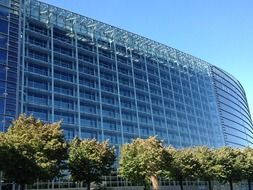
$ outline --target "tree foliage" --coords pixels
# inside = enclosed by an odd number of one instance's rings
[[[214,154],[213,149],[211,149],[205,146],[201,146],[193,148],[194,157],[195,156],[199,164],[199,169],[197,172],[197,177],[202,180],[208,181],[209,186],[209,190],[213,189],[212,188],[211,181],[215,178],[214,169],[215,165],[214,158]]]
[[[172,159],[171,166],[169,169],[168,174],[169,172],[168,178],[176,180],[180,182],[180,186],[182,190],[183,188],[182,181],[188,179],[188,180],[192,180],[197,178],[199,169],[200,169],[200,165],[196,157],[192,148],[188,148],[177,150],[171,147],[170,147],[166,150],[172,155]]]
[[[60,123],[47,124],[38,119],[37,119],[32,116],[21,115],[18,119],[13,122],[11,126],[6,133],[1,135],[0,154],[4,154],[6,156],[3,158],[1,155],[1,159],[4,159],[3,165],[0,166],[1,167],[5,177],[6,178],[17,183],[21,185],[33,183],[36,179],[40,179],[45,180],[51,179],[59,175],[61,170],[64,166],[64,161],[67,157],[67,145],[64,139],[63,133],[60,129]]]
[[[154,190],[158,188],[158,177],[163,174],[164,168],[169,167],[171,159],[170,155],[165,149],[160,141],[154,137],[150,137],[147,139],[142,139],[136,138],[132,143],[123,145],[121,149],[121,154],[119,164],[120,164],[119,171],[120,175],[124,178],[134,183],[138,182],[144,185],[150,181],[151,181]]]
[[[93,182],[97,183],[101,182],[101,177],[104,175],[109,175],[112,169],[112,165],[114,164],[115,160],[115,148],[110,146],[108,141],[103,142],[99,142],[94,139],[90,139],[82,140],[75,138],[70,145],[69,152],[68,167],[72,177],[74,181],[83,182],[87,184],[88,189],[90,189],[90,183]]]
[[[94,139],[82,140],[77,138],[72,141],[68,150],[68,144],[64,139],[63,133],[60,129],[60,123],[47,124],[31,116],[21,115],[18,119],[14,121],[9,129],[6,133],[0,133],[0,169],[4,174],[4,178],[24,186],[24,184],[31,184],[38,179],[43,180],[51,179],[60,175],[62,170],[66,168],[66,160],[68,160],[67,165],[73,179],[75,181],[85,182],[89,190],[91,182],[100,183],[102,175],[109,175],[116,158],[115,155],[115,149],[106,141],[100,143]],[[211,180],[217,180],[221,182],[229,182],[231,190],[233,189],[233,183],[243,179],[247,179],[249,183],[249,190],[251,180],[253,180],[253,149],[248,147],[243,149],[239,149],[230,147],[224,147],[216,149],[211,149],[207,147],[198,147],[186,148],[177,150],[171,147],[165,148],[159,140],[154,137],[150,137],[147,139],[134,139],[131,144],[126,144],[121,147],[121,153],[119,163],[119,174],[124,178],[134,183],[138,183],[148,187],[151,182],[154,190],[158,190],[158,178],[165,176],[171,179],[180,181],[181,190],[183,188],[182,181],[199,179],[209,181],[209,190],[211,190]],[[67,155],[67,148],[69,153]]]
[[[246,179],[253,180],[253,149],[249,147],[246,147],[246,148],[242,150],[242,154],[244,155],[244,158],[241,163],[241,167],[243,175],[243,178]]]
[[[251,182],[253,179],[253,149],[249,147],[246,147],[246,148],[242,150],[242,151],[244,158],[240,160],[242,160],[241,164],[241,168],[243,176],[243,179],[247,179],[248,181],[249,190],[253,189],[251,187]]]
[[[6,139],[4,133],[1,133],[0,131],[0,171],[2,171],[4,169],[5,165],[5,164],[8,160],[8,153],[10,152],[9,149],[8,144],[7,146]]]
[[[207,147],[203,146],[201,146],[193,148],[193,156],[197,158],[196,159],[199,164],[199,170],[197,173],[197,175],[200,179],[205,180],[210,180],[214,179],[214,168],[213,168],[215,163],[214,162],[213,155],[214,157],[213,150]]]
[[[244,156],[241,151],[242,150],[229,147],[221,147],[223,148],[216,149],[214,152],[215,156],[214,157],[214,169],[215,177],[218,181],[223,182],[229,182],[231,190],[233,189],[233,181],[238,181],[242,179],[243,175],[242,164],[244,161]]]

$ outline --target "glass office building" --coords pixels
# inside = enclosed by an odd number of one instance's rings
[[[76,136],[83,138],[96,138],[102,141],[108,139],[118,148],[121,144],[126,143],[137,137],[145,138],[151,135],[156,135],[166,143],[178,147],[201,145],[216,147],[227,145],[239,147],[253,144],[253,127],[245,93],[240,83],[232,76],[221,69],[195,57],[175,49],[135,34],[60,8],[56,7],[34,0],[0,0],[0,130],[5,131],[9,125],[11,120],[21,113],[31,114],[45,121],[51,122],[63,120],[62,127],[68,140]]]

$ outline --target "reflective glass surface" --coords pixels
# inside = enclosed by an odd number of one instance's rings
[[[11,122],[16,115],[17,90],[17,75],[18,77],[17,68],[18,59],[19,35],[19,5],[19,1],[15,2],[7,0],[0,1],[0,97],[1,101],[0,106],[0,111],[1,125],[0,130],[3,131],[7,130]],[[10,13],[10,7],[12,7],[12,11]],[[11,31],[8,29],[11,28]]]
[[[213,67],[214,82],[218,101],[220,106],[221,119],[225,135],[226,144],[234,146],[252,146],[253,144],[252,137],[253,139],[253,127],[245,93],[239,82],[227,73],[216,67]]]
[[[219,119],[209,66],[205,65],[195,65],[189,62],[182,62],[175,60],[155,60],[136,51],[129,51],[123,46],[117,43],[113,46],[108,46],[108,40],[97,39],[92,45],[84,40],[79,40],[79,35],[69,40],[67,31],[59,28],[49,28],[41,22],[31,22],[27,18],[26,31],[27,41],[34,46],[26,46],[27,51],[24,64],[24,88],[25,92],[21,109],[48,121],[63,120],[63,127],[69,139],[78,134],[83,138],[94,137],[102,140],[108,139],[116,145],[128,142],[137,137],[145,138],[151,135],[156,135],[166,143],[177,147],[181,147],[204,144],[215,147],[224,145],[220,127]],[[53,45],[46,52],[44,48],[53,41]],[[40,39],[41,31],[46,37]],[[88,36],[81,37],[89,40]],[[70,45],[66,49],[66,43]]]
[[[126,143],[137,137],[146,138],[151,135],[156,135],[166,143],[178,147],[201,145],[216,147],[222,146],[238,139],[233,145],[238,146],[244,146],[251,138],[252,124],[248,110],[245,94],[239,82],[219,69],[215,70],[210,64],[179,51],[153,41],[93,20],[55,7],[53,13],[50,5],[32,0],[26,3],[26,17],[23,34],[25,43],[21,44],[25,50],[23,54],[24,58],[20,75],[23,80],[19,82],[20,91],[19,106],[19,112],[29,113],[49,122],[63,120],[63,127],[67,140],[77,136],[84,138],[96,138],[100,140],[109,139],[118,149],[121,144]],[[40,14],[43,6],[44,13],[48,11],[52,13],[50,21],[47,14]],[[88,22],[102,27],[88,28]],[[15,75],[10,74],[10,79],[15,80]],[[70,19],[69,14],[75,19],[75,23]],[[219,108],[217,102],[221,102]],[[2,25],[6,24],[3,20]]]
[[[6,20],[0,19],[0,32],[3,33],[7,34],[8,32],[8,21]]]

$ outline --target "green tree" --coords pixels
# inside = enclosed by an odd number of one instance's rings
[[[172,155],[172,160],[171,165],[169,168],[167,177],[170,179],[173,179],[179,181],[180,186],[181,190],[183,190],[183,180],[189,179],[187,180],[192,180],[197,178],[199,169],[200,169],[200,165],[198,161],[194,155],[194,152],[192,148],[188,148],[177,150],[171,147],[166,150]]]
[[[253,189],[251,187],[251,182],[253,179],[253,149],[249,147],[247,147],[243,149],[242,152],[244,156],[244,158],[242,162],[241,163],[242,170],[243,174],[243,178],[247,180],[248,180],[248,186],[249,190]]]
[[[0,132],[0,171],[2,171],[4,167],[4,164],[7,159],[6,160],[9,150],[9,149],[7,145],[6,140],[4,133]]]
[[[200,180],[201,179],[208,181],[209,190],[212,190],[212,186],[211,182],[215,177],[214,173],[214,169],[215,163],[213,157],[214,155],[213,150],[207,147],[203,146],[201,146],[193,148],[193,156],[196,157],[197,160],[199,164],[199,169],[197,173],[197,176]]]
[[[149,179],[146,181],[145,171],[144,173],[143,170],[144,165],[139,164],[143,161],[141,161],[139,156],[136,156],[139,154],[139,150],[140,148],[138,147],[140,143],[139,139],[136,139],[135,141],[130,144],[126,144],[121,147],[121,151],[119,164],[120,164],[119,170],[119,174],[124,178],[134,183],[139,183],[147,188],[146,186],[148,185],[149,181]]]
[[[60,128],[60,123],[47,124],[39,120],[32,116],[21,115],[18,119],[14,121],[6,133],[0,138],[4,139],[4,147],[7,148],[8,152],[4,161],[4,165],[2,167],[1,165],[5,178],[20,184],[23,189],[25,184],[30,184],[34,183],[38,179],[47,180],[52,179],[60,174],[61,170],[64,166],[64,162],[67,158],[67,144],[65,143],[63,134]]]
[[[105,175],[109,175],[112,169],[112,165],[114,164],[116,158],[115,155],[115,148],[110,146],[108,141],[103,142],[99,142],[95,139],[91,139],[81,140],[77,138],[72,140],[70,145],[69,152],[68,167],[72,177],[74,181],[83,182],[87,184],[87,189],[90,190],[90,185],[92,182],[99,183],[101,182],[101,177]]]
[[[240,149],[236,149],[229,147],[223,147],[214,151],[214,163],[215,161],[214,171],[215,177],[218,181],[223,182],[229,182],[230,188],[232,190],[233,190],[233,181],[238,181],[242,179],[243,174],[242,165],[244,157],[241,150]]]
[[[119,170],[119,174],[124,178],[134,183],[140,183],[144,185],[144,188],[146,188],[147,184],[151,181],[154,190],[159,189],[158,178],[163,174],[164,168],[169,167],[171,159],[170,155],[163,146],[161,142],[155,137],[149,137],[148,139],[144,139],[136,138],[132,143],[123,145],[121,149],[120,159],[119,163],[120,165]]]

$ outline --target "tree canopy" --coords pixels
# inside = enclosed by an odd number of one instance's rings
[[[244,157],[243,158],[242,160],[241,158],[241,168],[243,176],[243,179],[247,179],[248,181],[249,190],[253,189],[251,187],[251,182],[253,179],[253,149],[249,147],[246,147],[246,148],[242,150],[242,153]]]
[[[194,153],[192,148],[186,148],[178,150],[175,149],[171,147],[170,146],[167,150],[172,156],[172,160],[171,165],[169,168],[168,174],[170,175],[166,176],[170,179],[173,179],[179,181],[181,189],[183,189],[182,181],[188,179],[188,180],[192,180],[197,178],[199,169],[200,169],[200,165]]]
[[[61,175],[61,171],[68,168],[74,181],[82,182],[86,183],[89,190],[92,182],[99,183],[103,175],[109,175],[112,170],[116,159],[115,152],[115,148],[111,146],[108,141],[100,142],[94,139],[89,139],[81,140],[77,138],[73,139],[70,143],[66,142],[59,122],[55,123],[46,123],[32,116],[21,115],[12,124],[6,133],[0,133],[0,171],[4,173],[4,178],[19,184],[23,187],[26,184],[33,184],[37,179],[44,180],[48,180]],[[211,184],[211,180],[217,180],[223,183],[229,182],[231,190],[233,189],[233,183],[243,179],[248,179],[249,189],[251,189],[251,180],[253,180],[253,149],[249,147],[241,149],[229,147],[224,147],[213,149],[204,146],[178,149],[163,146],[162,142],[155,137],[150,137],[146,139],[135,138],[131,143],[122,145],[119,160],[119,166],[118,171],[121,176],[131,182],[141,184],[145,187],[149,187],[151,182],[154,190],[159,188],[158,177],[166,177],[180,182],[181,189],[183,189],[182,180],[194,180],[199,179],[208,181],[210,190],[212,189]]]
[[[215,156],[213,157],[214,161],[214,169],[215,177],[218,181],[223,182],[229,182],[231,190],[233,189],[233,181],[238,181],[242,179],[243,177],[242,163],[244,163],[244,155],[243,155],[241,150],[239,149],[228,147],[221,147],[223,148],[216,149],[214,152]]]
[[[95,139],[88,139],[82,140],[75,138],[70,144],[69,152],[68,167],[71,174],[72,179],[75,181],[83,182],[87,184],[87,189],[89,190],[91,182],[97,183],[101,182],[101,177],[105,175],[109,175],[112,169],[112,165],[114,164],[116,158],[115,155],[115,148],[111,146],[108,141],[103,142],[99,142]]]
[[[169,167],[171,159],[170,155],[165,149],[160,141],[154,137],[150,137],[147,139],[142,139],[136,138],[132,143],[123,145],[121,149],[121,152],[119,164],[120,164],[119,171],[120,175],[124,178],[134,183],[138,182],[145,185],[151,181],[153,189],[158,189],[158,178],[163,174],[164,168]]]
[[[193,149],[193,153],[197,160],[199,164],[199,169],[197,172],[197,177],[202,180],[208,181],[209,189],[210,190],[212,189],[211,181],[215,178],[214,169],[215,166],[213,149],[211,149],[205,146],[200,146],[198,147],[194,147]]]
[[[60,123],[47,124],[36,118],[32,116],[20,115],[12,124],[6,133],[1,134],[0,153],[5,155],[4,159],[1,155],[4,160],[4,164],[0,166],[4,174],[4,177],[21,185],[34,183],[38,179],[46,180],[51,179],[59,175],[61,171],[64,167],[64,161],[67,157],[67,144],[64,139],[63,133],[60,129]],[[7,149],[8,153],[5,153]]]

